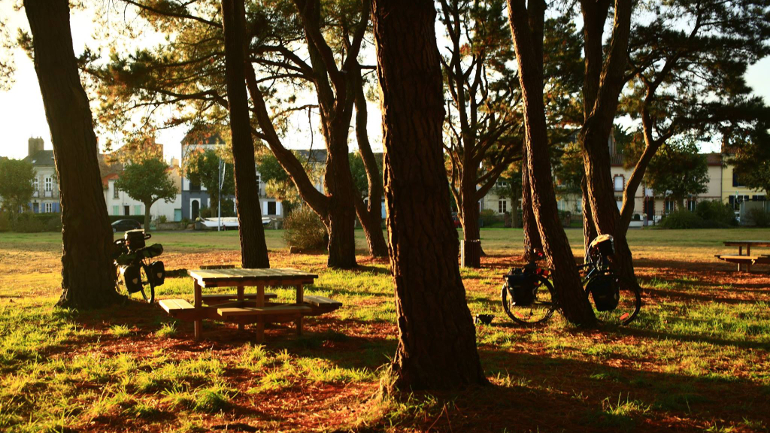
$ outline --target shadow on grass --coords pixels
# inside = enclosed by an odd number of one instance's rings
[[[718,419],[722,424],[743,425],[747,420],[761,423],[766,427],[770,421],[770,387],[739,379],[731,380],[708,379],[614,367],[605,364],[535,355],[481,349],[480,356],[494,386],[477,388],[458,394],[434,394],[440,400],[422,428],[431,427],[436,431],[459,431],[476,432],[499,431],[570,431],[593,432],[642,431],[702,431]]]

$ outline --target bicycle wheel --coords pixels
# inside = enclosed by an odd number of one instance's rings
[[[141,282],[142,286],[141,293],[145,301],[149,303],[153,303],[155,294],[154,291],[154,284],[151,275],[152,275],[149,266],[142,264],[140,270]]]
[[[534,281],[533,285],[534,296],[531,303],[520,305],[515,302],[507,283],[503,285],[501,295],[503,307],[507,315],[514,321],[523,325],[532,325],[542,323],[548,320],[552,315],[556,308],[556,303],[554,299],[554,293],[552,284],[545,278],[541,276],[533,276]]]
[[[599,321],[603,323],[621,325],[626,325],[635,319],[639,312],[641,307],[641,300],[640,287],[628,279],[612,273],[608,273],[592,277],[586,284],[586,293],[593,308],[596,316]],[[610,309],[601,306],[597,300],[600,291],[606,290],[608,284],[617,289],[618,298],[616,307]]]

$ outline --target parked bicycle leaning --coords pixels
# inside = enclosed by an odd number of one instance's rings
[[[125,231],[123,239],[114,240],[115,250],[113,256],[117,270],[117,291],[126,295],[130,298],[134,293],[140,293],[143,299],[149,303],[154,302],[155,292],[155,287],[162,285],[165,279],[165,267],[163,261],[151,261],[149,260],[162,254],[163,248],[161,244],[146,245],[145,241],[151,238],[151,234],[145,234],[143,229]]]
[[[587,263],[578,266],[582,276],[585,293],[594,309],[596,316],[601,322],[625,325],[634,320],[640,311],[641,303],[640,286],[617,273],[612,269],[609,257],[614,254],[614,238],[610,235],[600,235],[591,242],[586,253]],[[525,325],[531,325],[545,322],[561,307],[550,277],[552,271],[537,264],[545,256],[540,252],[530,252],[530,263],[521,268],[512,268],[503,278],[505,282],[502,288],[501,297],[505,312],[515,322]]]

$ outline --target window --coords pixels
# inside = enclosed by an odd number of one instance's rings
[[[134,215],[142,215],[142,210],[141,205],[135,205],[134,208]]]
[[[129,216],[130,214],[130,206],[126,205],[124,207],[124,216]]]
[[[32,182],[33,189],[35,192],[39,190],[39,179],[36,177],[35,177]]]
[[[44,212],[47,213],[52,213],[53,211],[52,203],[48,202],[46,203],[44,203]]]
[[[665,202],[665,212],[668,213],[674,211],[675,207],[675,203],[674,201],[670,199],[666,199]]]
[[[499,200],[498,205],[498,213],[506,213],[507,211],[507,200]]]
[[[737,195],[733,196],[729,196],[729,202],[735,211],[739,211],[740,209],[740,204],[744,201],[749,201],[749,196],[747,195]]]
[[[276,215],[276,202],[272,201],[268,201],[270,202],[267,202],[267,210],[266,214],[269,215]]]
[[[732,182],[732,186],[736,187],[745,186],[741,183],[740,179],[740,177],[738,174],[734,169],[733,171]]]
[[[765,201],[766,199],[765,195],[753,195],[752,197],[752,201]]]
[[[119,188],[117,187],[115,182],[113,182],[113,198],[115,199],[119,199]]]
[[[112,215],[120,215],[120,206],[116,205],[115,204],[112,208]]]
[[[199,183],[191,181],[189,183],[189,190],[192,191],[199,191],[201,190],[201,186],[200,183]]]
[[[46,177],[44,180],[44,185],[45,191],[49,192],[52,191],[52,178],[50,177]]]
[[[622,192],[624,189],[624,176],[622,175],[616,175],[613,179],[614,186],[614,190],[617,192]]]
[[[696,203],[697,203],[695,199],[689,199],[687,202],[687,209],[692,212],[694,212],[696,207]]]

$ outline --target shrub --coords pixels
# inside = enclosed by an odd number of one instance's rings
[[[10,219],[10,218],[7,212],[0,212],[0,232],[6,232],[11,230],[12,226]]]
[[[18,216],[16,221],[12,223],[12,227],[13,231],[20,233],[32,233],[43,232],[45,229],[45,223],[38,218],[36,218],[34,214],[28,213],[23,213]]]
[[[725,204],[719,201],[701,201],[696,206],[695,213],[704,220],[713,222],[718,227],[723,227],[737,224],[733,209],[729,204]]]
[[[504,221],[504,216],[503,218],[499,217],[495,211],[491,209],[485,209],[480,211],[480,227],[487,227],[491,226],[495,223],[500,221]]]
[[[157,223],[159,224],[163,224],[167,222],[167,217],[164,215],[159,215],[157,219]]]
[[[305,206],[294,210],[285,218],[284,225],[285,229],[284,238],[289,247],[295,247],[300,250],[307,251],[318,251],[326,249],[328,236],[325,227],[318,216],[309,207]]]
[[[52,232],[61,231],[62,227],[61,218],[57,216],[58,217],[53,217],[49,219],[48,220],[45,224],[45,231]]]
[[[668,214],[660,221],[659,226],[660,228],[669,229],[687,229],[710,228],[716,228],[721,226],[721,224],[711,221],[705,220],[695,213],[685,210],[678,210]]]
[[[751,209],[748,213],[749,219],[758,227],[766,227],[770,226],[770,213],[762,209]]]

